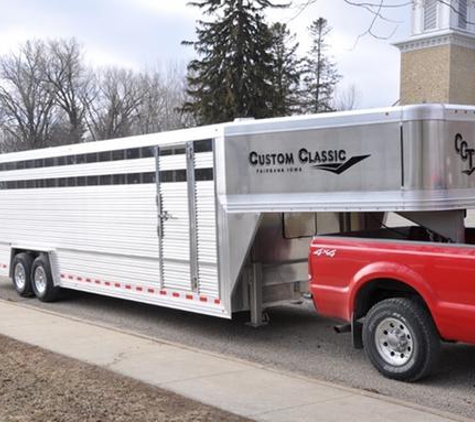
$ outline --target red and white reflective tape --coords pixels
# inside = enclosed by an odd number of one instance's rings
[[[98,279],[88,278],[90,277],[84,278],[84,277],[61,273],[60,276],[62,280],[79,282],[84,284],[99,285],[121,290],[134,291],[138,293],[154,294],[156,295],[165,296],[176,299],[183,299],[193,301],[198,301],[204,303],[209,303],[217,305],[221,304],[220,299],[208,297],[203,295],[173,291],[166,289],[162,289],[139,285],[133,285],[129,283],[125,283],[105,281]]]

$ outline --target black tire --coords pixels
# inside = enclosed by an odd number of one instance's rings
[[[55,301],[59,298],[60,288],[54,284],[49,261],[47,254],[40,254],[33,262],[31,269],[31,284],[33,292],[38,299],[43,302],[51,302]]]
[[[32,297],[33,295],[30,276],[33,258],[28,254],[23,252],[16,254],[13,260],[12,265],[12,281],[16,291],[20,296],[25,297]]]
[[[440,338],[430,315],[423,305],[415,300],[404,298],[390,298],[382,301],[373,306],[365,318],[363,329],[363,343],[366,354],[378,371],[386,377],[397,380],[412,382],[428,376],[438,360],[440,353]]]

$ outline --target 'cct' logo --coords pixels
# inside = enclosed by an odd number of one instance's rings
[[[468,169],[461,172],[465,174],[470,175],[475,171],[475,169],[473,161],[475,152],[475,149],[468,147],[468,143],[464,140],[462,135],[458,132],[455,137],[455,149],[460,157],[464,162],[468,161]]]

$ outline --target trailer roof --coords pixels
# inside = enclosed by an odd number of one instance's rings
[[[440,104],[415,105],[337,112],[298,116],[256,120],[249,119],[225,124],[225,136],[236,136],[269,132],[274,132],[343,127],[361,124],[373,124],[393,122],[404,122],[418,120],[462,120],[475,121],[475,107],[471,106]]]
[[[210,139],[222,135],[223,124],[214,125],[149,134],[126,137],[100,141],[88,142],[25,151],[0,154],[0,163],[13,161],[66,156],[74,154],[92,153],[105,151],[144,147],[157,145],[166,146],[170,146],[187,141]]]
[[[416,105],[338,112],[255,120],[251,119],[237,119],[233,122],[172,131],[92,142],[88,142],[13,153],[0,154],[0,163],[21,160],[36,159],[82,153],[90,153],[134,147],[140,147],[156,145],[171,145],[187,141],[213,138],[221,136],[233,136],[271,132],[279,132],[334,127],[343,127],[358,124],[372,124],[421,120],[462,120],[475,121],[475,106],[469,106],[435,104]]]

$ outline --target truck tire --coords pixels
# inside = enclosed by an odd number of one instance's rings
[[[365,319],[363,327],[363,343],[366,354],[378,371],[386,377],[397,380],[412,382],[427,376],[434,367],[440,354],[440,338],[430,315],[423,305],[414,300],[405,298],[392,298],[381,301],[371,308]]]
[[[43,302],[52,302],[58,299],[60,290],[59,286],[55,286],[53,280],[49,260],[47,254],[40,254],[33,262],[31,269],[31,284],[33,292],[38,299]]]
[[[30,274],[32,265],[32,257],[28,254],[23,252],[15,255],[12,264],[13,271],[12,272],[12,279],[14,287],[18,294],[23,297],[29,297],[33,296]]]

